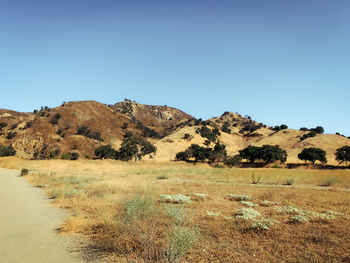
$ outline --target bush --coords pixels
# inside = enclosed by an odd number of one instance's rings
[[[242,158],[240,155],[234,155],[236,156],[227,157],[224,161],[224,165],[225,165],[231,168],[234,166],[238,165],[241,162]]]
[[[6,127],[8,124],[4,122],[0,122],[0,130]]]
[[[295,181],[294,178],[287,178],[285,182],[285,185],[293,185]]]
[[[177,153],[175,159],[175,160],[180,161],[189,161],[190,157],[191,159],[191,154],[187,149],[186,151],[182,151]]]
[[[231,133],[231,129],[229,129],[229,125],[230,126],[229,122],[225,122],[222,127],[221,130],[222,131],[229,134]]]
[[[338,148],[335,153],[336,160],[337,160],[339,164],[345,163],[347,164],[350,160],[350,146],[345,146]]]
[[[56,113],[52,118],[50,121],[51,124],[55,125],[59,122],[58,121],[61,117],[60,113]]]
[[[328,187],[338,182],[338,179],[335,177],[329,177],[327,178],[326,178],[322,184],[322,186],[324,186]]]
[[[314,131],[310,131],[309,133],[305,134],[304,135],[300,137],[300,141],[302,141],[308,138],[314,137],[318,134]]]
[[[113,149],[111,145],[105,145],[98,147],[95,151],[95,157],[98,159],[115,159],[117,155],[117,151]]]
[[[171,233],[170,238],[170,243],[166,256],[169,262],[177,262],[191,250],[198,240],[200,236],[200,231],[196,228],[192,228],[181,226],[175,226],[175,230]]]
[[[13,147],[12,145],[8,146],[1,146],[0,144],[0,157],[11,156],[12,156],[16,155],[16,151]]]
[[[261,176],[257,176],[257,178],[254,173],[252,173],[251,178],[251,183],[254,184],[258,184],[260,182],[261,178]]]
[[[203,144],[206,146],[209,146],[211,142],[209,141],[211,140],[205,140]]]
[[[49,157],[50,159],[54,159],[55,158],[59,155],[60,151],[59,149],[54,149],[56,150],[51,150],[49,153]]]
[[[276,131],[285,130],[283,129],[288,129],[288,126],[285,124],[281,124],[283,125],[273,127],[272,130]]]
[[[10,140],[14,138],[17,134],[18,133],[14,132],[11,131],[7,133],[6,139]]]
[[[160,175],[156,178],[159,180],[164,180],[170,178],[166,175]]]
[[[29,173],[28,169],[24,168],[21,170],[20,176],[23,176],[28,174]]]
[[[187,133],[185,133],[183,139],[188,140],[190,141],[193,137],[193,136]]]
[[[319,148],[315,148],[311,147],[312,148],[306,148],[302,150],[303,151],[298,154],[298,158],[301,160],[304,160],[305,162],[310,161],[313,165],[317,160],[323,163],[327,163],[326,152],[323,150]]]
[[[91,131],[87,126],[80,126],[82,127],[78,127],[77,132],[78,135],[80,135],[93,139],[100,141],[103,141],[102,137],[101,139],[101,134],[98,132]]]
[[[27,129],[31,127],[32,127],[32,121],[27,121],[25,127],[24,125],[23,129]]]
[[[206,138],[211,141],[214,142],[217,140],[217,136],[220,135],[219,129],[215,128],[213,130],[205,126],[201,126],[203,127],[197,129],[196,132],[196,133],[200,134],[203,138]]]
[[[66,160],[78,160],[79,158],[79,154],[75,152],[68,152],[64,154],[61,157],[61,159]]]

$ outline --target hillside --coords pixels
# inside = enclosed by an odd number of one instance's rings
[[[127,99],[122,102],[117,103],[109,106],[116,112],[122,113],[126,116],[132,121],[142,128],[142,124],[151,130],[151,131],[155,131],[154,137],[163,137],[168,135],[175,130],[177,126],[194,119],[195,118],[186,113],[173,107],[148,105],[140,104],[136,102]]]
[[[22,113],[10,110],[0,109],[0,145],[13,145],[17,153],[17,157],[30,159],[57,158],[67,152],[78,152],[82,158],[93,158],[95,149],[100,146],[110,144],[116,149],[120,147],[124,134],[129,131],[145,138],[157,147],[157,153],[152,160],[161,161],[173,160],[178,152],[183,151],[192,144],[213,147],[217,140],[225,144],[229,155],[235,155],[242,149],[250,145],[262,146],[266,144],[273,145],[279,145],[288,152],[288,162],[300,162],[296,156],[301,150],[307,147],[318,147],[324,149],[327,153],[327,157],[331,165],[335,163],[334,153],[336,149],[345,145],[350,145],[350,140],[344,136],[327,134],[319,134],[301,141],[300,139],[307,131],[288,129],[277,131],[266,125],[252,120],[249,116],[243,116],[237,113],[226,112],[222,115],[205,121],[196,119],[178,109],[166,106],[155,106],[141,104],[128,100],[111,105],[107,105],[93,101],[81,101],[64,103],[54,108],[43,107],[30,113]],[[213,133],[217,133],[215,138],[208,139],[203,136],[206,132]]]

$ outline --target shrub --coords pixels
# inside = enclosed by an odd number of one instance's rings
[[[288,178],[287,180],[286,178],[285,185],[293,185],[295,181],[294,178]]]
[[[314,137],[318,134],[314,131],[310,131],[309,133],[305,134],[304,135],[300,137],[300,141],[302,141],[306,139],[312,137]]]
[[[124,122],[122,128],[123,129],[127,129],[128,127],[128,123],[126,122]]]
[[[156,178],[159,180],[164,180],[170,178],[166,175],[160,175]]]
[[[190,141],[192,138],[193,140],[193,136],[187,133],[185,133],[183,139]]]
[[[260,182],[261,178],[261,176],[257,176],[257,178],[254,173],[252,173],[251,178],[251,183],[254,184],[258,184]]]
[[[64,138],[65,136],[65,134],[62,129],[58,129],[56,132],[56,135],[57,133],[60,137]]]
[[[18,133],[14,132],[11,131],[7,133],[6,139],[10,140],[14,138],[17,134]]]
[[[247,208],[243,207],[245,208],[241,208],[235,211],[237,212],[235,213],[236,217],[237,218],[245,220],[251,220],[261,216],[260,212],[259,212],[252,208]]]
[[[49,153],[49,157],[50,159],[54,159],[55,158],[59,155],[60,151],[59,149],[54,149],[56,150],[51,150]]]
[[[137,122],[136,127],[141,130],[142,130],[144,138],[145,137],[158,138],[162,138],[161,137],[155,130],[148,127],[143,124],[142,122],[138,121]]]
[[[190,152],[186,150],[187,151],[182,151],[177,153],[175,159],[175,160],[180,161],[188,161],[191,157],[191,156]]]
[[[11,156],[12,156],[16,155],[16,151],[13,147],[12,145],[8,146],[4,146],[0,145],[0,157]]]
[[[66,160],[78,160],[79,158],[79,154],[75,152],[68,152],[64,154],[61,157],[61,159]]]
[[[221,130],[222,131],[229,134],[231,133],[231,129],[229,129],[229,125],[230,126],[229,122],[225,122],[222,127]]]
[[[61,117],[60,113],[57,113],[51,118],[50,122],[51,124],[55,125],[59,122],[58,121]]]
[[[117,155],[117,151],[113,149],[111,145],[104,145],[102,146],[101,146],[96,149],[95,150],[95,157],[98,159],[115,159]]]
[[[336,177],[329,177],[325,179],[322,185],[322,186],[326,186],[327,187],[331,186],[339,181],[338,180]]]
[[[27,121],[24,127],[23,128],[23,129],[27,129],[31,127],[32,127],[32,121]]]
[[[242,158],[240,155],[234,155],[236,156],[227,157],[224,161],[224,165],[225,165],[231,168],[237,165],[241,162]]]
[[[257,125],[256,124],[256,123],[250,119],[246,120],[242,125],[242,127],[240,131],[238,132],[241,134],[245,133],[246,132],[251,133],[257,130],[263,126]]]
[[[80,135],[93,139],[100,141],[103,141],[102,137],[101,139],[101,134],[98,132],[91,131],[87,126],[80,126],[82,127],[78,127],[77,132],[78,135]]]
[[[280,223],[276,220],[267,218],[259,218],[259,219],[254,221],[251,226],[250,229],[258,231],[269,230],[271,226],[272,226],[277,223]]]
[[[179,204],[186,203],[190,202],[190,197],[182,194],[176,194],[174,195],[160,195],[161,199],[161,201],[168,203],[175,203]]]
[[[18,127],[18,123],[13,124],[11,125],[11,129],[16,129]]]
[[[209,146],[211,142],[209,141],[211,140],[205,140],[203,144],[206,146]]]
[[[166,258],[171,262],[177,262],[185,255],[189,252],[196,243],[200,237],[200,233],[198,229],[197,228],[193,228],[182,226],[175,226],[175,230],[171,233],[170,238],[170,244],[168,250],[166,254]]]
[[[20,176],[23,176],[28,174],[29,173],[28,169],[24,168],[21,170]]]
[[[288,129],[288,126],[285,124],[281,124],[283,125],[273,127],[272,130],[276,131],[285,130],[283,129]]]
[[[246,201],[250,200],[250,196],[245,195],[233,194],[229,194],[227,195],[230,200],[239,201]]]
[[[217,128],[214,128],[213,130],[205,126],[201,126],[203,127],[197,129],[196,132],[197,133],[198,133],[204,138],[206,138],[211,141],[214,142],[217,140],[217,136],[221,134]]]
[[[0,122],[0,130],[6,127],[8,124],[4,122]]]
[[[311,147],[312,148],[306,148],[302,150],[303,151],[298,154],[298,157],[300,160],[304,160],[305,162],[310,161],[313,165],[317,160],[323,163],[327,163],[326,152],[323,150],[319,148],[315,148]]]
[[[300,224],[304,223],[309,222],[308,218],[306,216],[302,215],[297,215],[290,217],[288,223],[293,224]]]

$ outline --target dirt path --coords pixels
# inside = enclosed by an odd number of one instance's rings
[[[55,230],[65,215],[64,211],[49,206],[50,202],[41,190],[33,187],[24,179],[18,176],[19,171],[4,169],[0,168],[0,263],[77,263],[85,262],[80,260],[77,252],[72,253],[72,250],[78,250],[79,243],[69,238],[59,236]]]

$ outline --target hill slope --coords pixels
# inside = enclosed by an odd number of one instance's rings
[[[350,139],[339,135],[321,134],[301,141],[300,137],[308,132],[290,129],[275,131],[269,126],[254,121],[248,116],[244,117],[237,113],[226,112],[222,115],[205,121],[198,120],[178,109],[166,106],[144,105],[128,100],[111,105],[107,105],[93,101],[81,101],[65,103],[55,108],[44,107],[40,110],[32,113],[22,113],[4,109],[0,109],[0,145],[13,145],[17,152],[17,156],[23,158],[56,158],[69,151],[78,152],[81,157],[92,158],[96,148],[102,145],[110,144],[115,148],[119,147],[127,130],[142,136],[157,146],[157,153],[153,160],[164,161],[173,160],[178,152],[183,151],[192,144],[196,144],[213,147],[217,140],[225,144],[229,155],[235,155],[242,149],[250,145],[262,146],[266,144],[273,145],[279,145],[288,152],[288,162],[300,162],[296,156],[301,150],[307,147],[316,147],[325,149],[329,163],[335,163],[334,153],[336,149],[345,145],[350,145]],[[203,130],[209,132],[215,131],[219,135],[214,139],[202,134]]]

